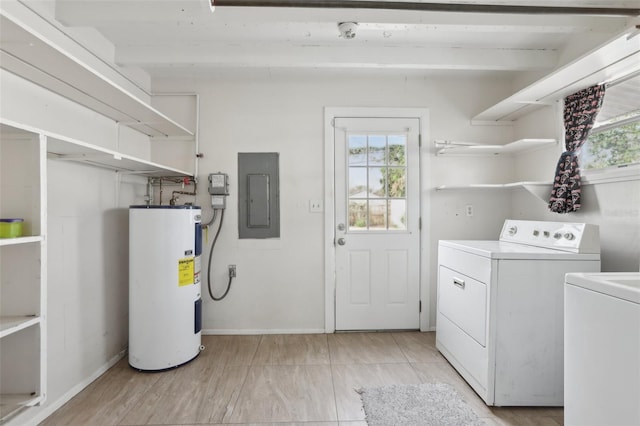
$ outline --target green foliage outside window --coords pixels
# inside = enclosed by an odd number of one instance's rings
[[[589,137],[582,150],[581,162],[584,169],[598,169],[607,167],[640,163],[640,121],[636,121],[622,126],[616,127],[601,131],[594,131]]]

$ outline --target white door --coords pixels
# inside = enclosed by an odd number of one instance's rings
[[[419,118],[335,118],[335,200],[336,330],[419,329],[419,260],[420,256],[419,215]]]

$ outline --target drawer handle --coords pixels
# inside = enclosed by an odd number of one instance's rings
[[[465,281],[455,277],[453,277],[453,284],[458,287],[462,289],[466,288],[465,287]]]

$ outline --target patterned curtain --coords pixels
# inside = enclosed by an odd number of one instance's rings
[[[564,102],[565,152],[563,152],[558,162],[552,191],[549,203],[549,208],[552,212],[561,213],[566,213],[578,211],[581,205],[581,179],[578,161],[579,151],[587,139],[596,117],[601,108],[605,92],[605,85],[596,85],[588,88],[567,97]]]

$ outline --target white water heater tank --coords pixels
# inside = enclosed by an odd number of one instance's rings
[[[192,360],[199,354],[201,346],[201,326],[202,308],[200,276],[202,243],[201,220],[201,208],[194,206],[142,206],[130,206],[129,216],[129,364],[138,370],[157,371],[175,368]]]

